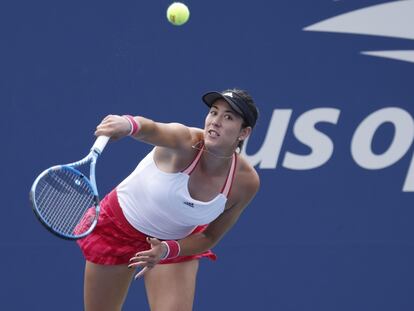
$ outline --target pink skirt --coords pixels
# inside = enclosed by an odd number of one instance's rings
[[[77,241],[84,255],[85,259],[96,264],[111,265],[128,264],[130,259],[138,252],[150,249],[150,245],[146,241],[147,235],[137,230],[127,221],[119,204],[115,190],[103,198],[100,204],[101,209],[97,225],[91,234]],[[188,256],[180,256],[176,258],[161,261],[160,264],[176,263],[206,257],[212,260],[216,260],[217,256],[210,250],[199,254]],[[95,214],[94,209],[89,209],[83,218],[87,223],[87,219]],[[207,225],[203,225],[196,228],[191,234],[204,231]],[[79,224],[81,230],[82,223]]]

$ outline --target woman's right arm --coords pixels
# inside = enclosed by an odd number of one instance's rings
[[[147,118],[139,116],[133,118],[137,124],[139,129],[132,137],[136,139],[152,145],[175,149],[185,149],[196,138],[192,137],[195,133],[186,126],[179,123],[164,123],[156,122]],[[126,136],[130,133],[131,127],[130,122],[125,117],[117,115],[107,115],[97,127],[95,133],[96,136],[104,135],[109,136],[115,140]]]

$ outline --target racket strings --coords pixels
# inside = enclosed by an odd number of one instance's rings
[[[45,175],[39,182],[36,189],[36,200],[37,210],[47,224],[54,230],[63,234],[72,236],[81,234],[89,229],[93,219],[89,221],[83,219],[87,210],[96,204],[96,197],[90,184],[86,178],[67,169],[61,169],[52,171]],[[82,220],[82,227],[77,226]]]
[[[92,198],[88,198],[88,187],[79,181],[79,176],[74,176],[68,180],[69,174],[66,173],[62,179],[55,179],[59,187],[54,186],[50,187],[45,185],[44,190],[49,189],[43,192],[44,204],[40,203],[44,210],[46,219],[54,230],[67,234],[73,234],[73,230],[80,220],[86,209],[93,205]],[[79,189],[83,190],[85,195],[79,195]]]
[[[72,209],[73,206],[82,206],[80,199],[80,197],[72,196],[73,195],[72,191],[65,191],[65,194],[62,198],[61,202],[59,197],[59,203],[57,197],[53,197],[53,206],[56,206],[61,203],[62,205],[58,211],[56,219],[59,219],[56,223],[57,228],[61,228],[65,226],[65,224],[70,224],[78,218],[79,210]],[[85,190],[83,183],[78,187]],[[66,171],[65,177],[71,176]],[[74,179],[75,184],[80,182]],[[73,184],[73,180],[70,180],[71,184]],[[75,178],[79,177],[75,176]],[[73,213],[69,212],[73,211]],[[61,182],[63,181],[59,180]]]

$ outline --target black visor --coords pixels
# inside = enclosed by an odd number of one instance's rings
[[[221,99],[225,100],[231,107],[237,113],[244,119],[248,126],[254,127],[257,118],[251,110],[248,105],[242,97],[236,93],[231,91],[226,91],[222,93],[213,91],[215,92],[209,92],[203,95],[202,99],[207,106],[211,107],[216,100]]]

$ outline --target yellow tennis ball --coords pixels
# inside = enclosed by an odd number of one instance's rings
[[[167,12],[167,17],[168,21],[174,25],[178,26],[182,25],[188,21],[190,14],[188,7],[184,4],[180,2],[174,2],[168,7]]]

